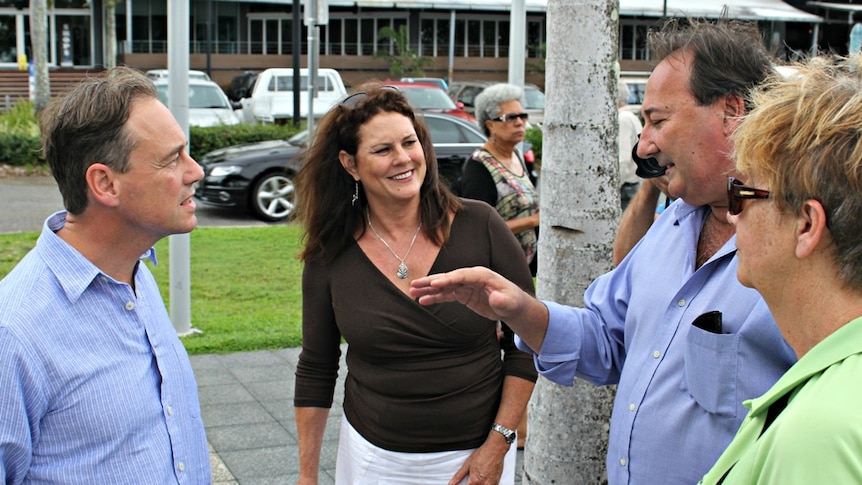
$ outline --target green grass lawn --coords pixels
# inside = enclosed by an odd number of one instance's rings
[[[192,325],[204,333],[183,337],[183,341],[190,354],[233,352],[299,346],[301,341],[301,279],[302,263],[295,258],[300,249],[301,228],[296,225],[282,224],[255,228],[198,228],[190,234],[191,262],[191,307]],[[5,276],[24,255],[35,245],[38,233],[0,234],[0,277]],[[165,238],[156,245],[159,266],[155,267],[148,263],[158,282],[167,308],[169,308],[169,241]]]

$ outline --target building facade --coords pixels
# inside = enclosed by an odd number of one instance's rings
[[[506,80],[508,67],[511,0],[399,0],[328,0],[328,22],[319,28],[319,66],[338,69],[348,85],[389,76],[387,62],[373,55],[379,51],[395,52],[395,43],[379,35],[381,27],[408,28],[411,46],[419,55],[431,59],[432,65],[425,75],[463,80]],[[308,29],[300,19],[299,42],[294,41],[294,6],[302,3],[294,0],[189,0],[190,67],[207,71],[223,86],[239,71],[292,66],[294,53],[301,56],[300,65],[307,66]],[[620,62],[622,71],[645,72],[650,71],[646,34],[668,16],[719,17],[726,5],[728,17],[759,21],[766,41],[778,58],[790,58],[819,46],[821,17],[801,10],[779,0],[701,0],[694,5],[686,0],[620,0]],[[49,64],[52,68],[99,70],[106,62],[108,0],[52,0],[48,14]],[[115,6],[117,62],[144,69],[167,67],[168,25],[168,0],[117,0]],[[25,0],[0,0],[0,71],[25,67],[30,55],[29,1]],[[547,0],[526,0],[526,81],[543,86],[543,47],[546,38]]]

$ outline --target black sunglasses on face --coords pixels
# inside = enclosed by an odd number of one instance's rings
[[[766,190],[749,187],[745,186],[741,181],[733,177],[728,177],[728,211],[730,215],[738,215],[743,211],[745,199],[766,199],[770,198],[770,192]]]
[[[339,106],[343,106],[351,109],[355,107],[361,99],[362,99],[366,96],[367,92],[363,91],[362,92],[358,92],[348,96],[342,100],[339,104]],[[392,91],[397,92],[401,92],[397,87],[385,85],[378,88]]]
[[[524,121],[528,121],[529,115],[530,114],[522,112],[523,113],[509,113],[495,118],[491,118],[491,121],[506,122],[510,123],[517,119],[520,119]]]

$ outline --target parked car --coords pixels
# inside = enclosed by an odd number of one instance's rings
[[[244,72],[233,77],[228,86],[226,93],[229,99],[233,101],[238,102],[244,98],[251,96],[257,77],[257,73],[253,71],[244,71]]]
[[[165,79],[169,77],[169,73],[168,69],[153,69],[146,71],[146,74],[149,78],[154,80],[159,79]],[[197,79],[202,80],[211,81],[210,77],[204,72],[199,70],[189,70],[188,75],[189,79]]]
[[[382,84],[396,87],[404,93],[408,99],[408,102],[416,109],[425,112],[434,112],[443,113],[459,117],[468,121],[475,122],[475,117],[463,109],[463,106],[455,102],[450,98],[445,90],[441,89],[438,85],[418,82],[404,82],[400,81],[386,80]]]
[[[625,82],[629,90],[629,95],[624,109],[634,112],[641,120],[642,123],[643,121],[641,110],[648,74],[648,73],[641,74],[624,74],[620,76],[620,81]]]
[[[292,120],[294,103],[293,96],[293,79],[294,73],[292,68],[271,68],[263,71],[258,76],[248,102],[243,102],[243,116],[246,122],[281,123],[286,123]],[[334,69],[322,68],[317,71],[316,90],[316,97],[314,101],[312,113],[314,117],[321,117],[347,93],[341,75]],[[300,118],[308,118],[308,69],[302,68],[300,72]]]
[[[454,81],[450,86],[448,93],[451,98],[457,102],[462,103],[463,108],[466,112],[474,114],[475,108],[475,98],[487,87],[499,83],[494,81]],[[525,100],[524,109],[530,116],[529,123],[539,125],[543,122],[545,105],[545,94],[535,85],[527,83],[524,87]]]
[[[400,78],[400,82],[420,83],[433,84],[438,86],[444,90],[444,91],[448,91],[448,84],[446,80],[442,78],[430,77],[404,77]]]
[[[304,130],[291,138],[223,148],[204,155],[199,161],[205,173],[204,178],[197,184],[195,197],[206,205],[239,209],[265,221],[274,222],[288,219],[295,207],[295,189],[292,179],[301,164],[300,156],[306,148],[309,133]],[[457,117],[440,113],[426,112],[422,115],[433,141],[440,175],[453,188],[457,190],[463,163],[487,140],[476,124]]]
[[[220,86],[214,82],[197,79],[189,79],[188,91],[189,99],[189,126],[195,126],[206,127],[222,125],[235,125],[241,122],[234,109],[238,107],[231,103]],[[154,81],[160,100],[168,106],[168,78],[159,78]]]

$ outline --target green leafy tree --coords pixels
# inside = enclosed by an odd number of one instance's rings
[[[424,69],[433,66],[433,60],[426,57],[419,56],[418,53],[409,46],[409,34],[406,26],[402,25],[397,31],[390,27],[384,27],[379,30],[378,34],[378,38],[382,40],[389,39],[394,43],[394,55],[389,49],[379,50],[374,53],[374,58],[385,59],[389,64],[389,69],[390,73],[393,77],[410,76],[425,76]]]
[[[547,48],[547,43],[543,43],[538,46],[538,60],[534,63],[527,63],[527,68],[530,72],[534,72],[544,74],[545,72],[545,63]],[[528,49],[531,51],[536,47],[534,46],[528,46]]]

